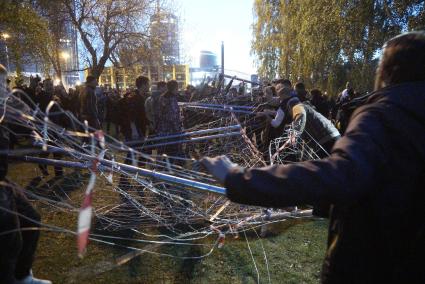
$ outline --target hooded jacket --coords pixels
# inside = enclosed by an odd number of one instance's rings
[[[228,197],[233,201],[245,204],[273,207],[283,207],[301,204],[315,204],[322,202],[331,203],[328,245],[322,271],[322,283],[425,283],[425,88],[425,82],[415,82],[396,85],[381,89],[371,96],[366,104],[354,112],[346,132],[336,143],[329,158],[313,161],[255,169],[235,170],[228,174],[225,181]]]

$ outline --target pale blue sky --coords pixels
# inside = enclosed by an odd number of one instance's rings
[[[209,50],[215,52],[218,56],[218,62],[220,62],[220,51],[221,41],[224,41],[225,47],[225,69],[237,70],[249,74],[256,74],[253,62],[253,58],[250,54],[251,47],[253,15],[252,12],[253,4],[253,0],[175,0],[178,10],[180,10],[182,39],[183,49],[186,55],[186,61],[191,61],[193,66],[198,65],[198,55],[200,50]]]

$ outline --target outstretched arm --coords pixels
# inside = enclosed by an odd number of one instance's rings
[[[243,169],[236,167],[229,168],[225,175],[224,182],[228,196],[232,201],[245,204],[277,208],[302,204],[316,204],[320,201],[336,204],[348,204],[353,203],[370,194],[370,190],[376,187],[383,175],[381,171],[385,169],[385,150],[383,141],[386,139],[378,113],[368,112],[363,112],[356,117],[344,137],[339,140],[335,146],[330,157],[322,160],[304,162],[288,165],[280,165],[262,168]],[[207,168],[214,173],[214,163],[207,164]]]

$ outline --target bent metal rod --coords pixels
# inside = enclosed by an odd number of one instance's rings
[[[187,188],[209,192],[222,195],[226,194],[225,188],[192,180],[191,180],[152,170],[145,169],[134,166],[121,163],[105,159],[98,159],[100,169],[106,170],[117,169],[121,169],[126,172],[143,176],[148,178],[157,179],[169,183],[187,187]],[[87,169],[91,167],[92,163],[88,161],[86,162],[78,162],[61,160],[41,158],[29,156],[18,156],[10,155],[9,158],[19,160],[26,162],[40,164],[70,168]],[[94,161],[94,157],[89,157]]]

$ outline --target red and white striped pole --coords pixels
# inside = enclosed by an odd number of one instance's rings
[[[78,253],[79,257],[83,257],[85,253],[89,238],[90,231],[93,212],[92,202],[93,194],[93,190],[95,185],[96,179],[96,175],[98,170],[99,160],[102,159],[105,152],[103,149],[97,158],[92,161],[92,166],[90,169],[91,173],[88,185],[85,192],[85,196],[79,213],[78,220],[78,238],[77,236]],[[101,130],[95,132],[95,135],[91,134],[92,152],[93,156],[95,153],[95,146],[96,140],[98,141],[100,146],[102,149],[105,147],[105,141],[103,133]]]

